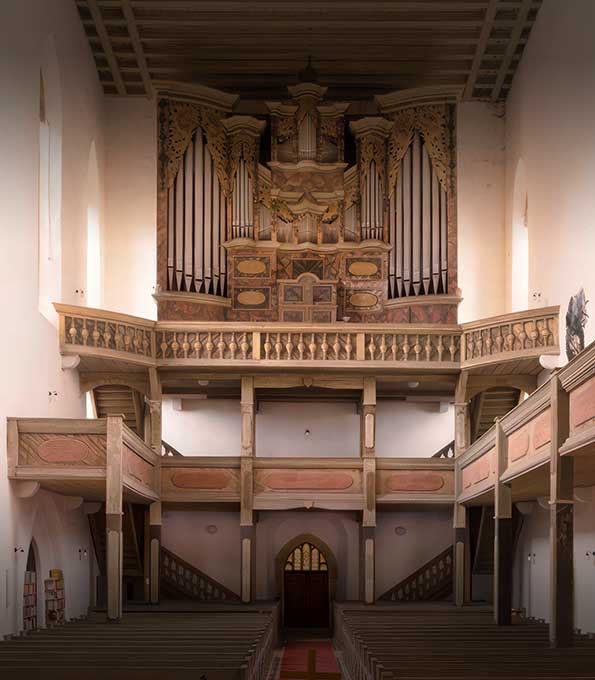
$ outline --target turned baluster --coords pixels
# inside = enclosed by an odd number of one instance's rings
[[[240,347],[242,359],[246,360],[249,349],[249,344],[247,340],[247,336],[246,333],[243,333],[241,338]]]
[[[89,334],[86,324],[87,323],[85,319],[83,319],[83,325],[81,334],[82,338],[82,343],[85,347],[87,345]]]
[[[124,347],[126,352],[131,352],[132,339],[131,330],[130,328],[125,328],[124,343]],[[134,332],[133,329],[132,332]]]
[[[537,323],[538,322],[534,321],[531,326],[531,329],[529,333],[529,337],[533,348],[537,347],[537,343],[539,336],[539,332],[537,327]]]
[[[340,352],[341,346],[339,338],[339,333],[335,333],[335,341],[333,344],[334,357],[337,361],[340,357]]]
[[[385,338],[385,334],[381,334],[381,342],[379,347],[380,353],[380,357],[382,361],[385,361],[386,355],[387,349],[388,351],[388,347],[386,344]]]
[[[457,340],[456,336],[452,335],[449,347],[450,357],[451,355],[451,361],[454,362],[456,357],[457,347],[457,343],[456,345]]]
[[[426,338],[425,351],[426,357],[426,361],[430,361],[431,360],[432,348],[432,337],[429,333]]]
[[[283,347],[282,343],[281,342],[281,334],[277,332],[277,336],[275,346],[276,359],[279,360],[281,359],[281,354]]]
[[[92,335],[93,342],[95,347],[98,347],[98,343],[100,338],[100,333],[98,329],[98,324],[97,320],[95,320],[94,325],[94,327]]]
[[[375,358],[376,346],[374,340],[374,335],[370,333],[369,340],[368,347],[367,347],[370,358],[373,361]]]
[[[391,352],[392,356],[392,360],[395,361],[397,360],[398,351],[399,349],[396,334],[393,334],[392,337]]]
[[[162,354],[162,358],[166,358],[167,354],[168,347],[168,343],[165,338],[165,333],[163,336],[163,340],[160,345],[161,352]]]
[[[441,362],[442,360],[443,353],[445,348],[443,344],[443,336],[439,334],[438,339],[437,351],[438,355],[438,361]]]
[[[547,318],[543,320],[543,325],[540,331],[540,335],[542,339],[543,346],[547,346],[549,343],[549,339],[552,334],[551,333],[549,327],[548,320]]]
[[[287,355],[287,360],[292,360],[292,355],[294,344],[293,346],[292,338],[292,334],[288,332],[287,337],[287,341],[285,345],[285,347]]]
[[[419,341],[419,335],[416,335],[416,339],[414,347],[413,347],[415,355],[415,360],[419,362],[419,356],[421,352],[422,348],[422,347]]]
[[[120,326],[116,325],[116,331],[114,337],[115,347],[118,352],[121,349],[122,345],[122,339],[123,337]]]
[[[323,337],[321,347],[322,355],[322,359],[326,361],[327,355],[327,353],[329,346],[327,342],[327,334],[323,332]]]
[[[217,344],[217,349],[219,354],[219,358],[222,359],[224,358],[226,346],[226,345],[222,331],[219,335],[219,340]]]
[[[109,349],[110,347],[111,349],[112,333],[110,332],[110,328],[108,323],[106,323],[104,333],[103,332],[104,346]]]
[[[300,333],[299,338],[298,349],[299,359],[302,360],[304,359],[304,355],[306,347],[303,339],[303,335],[304,334]]]
[[[345,349],[347,360],[350,360],[351,358],[353,347],[351,338],[351,334],[348,334],[346,340]]]
[[[315,339],[315,335],[313,332],[311,335],[311,341],[309,345],[309,349],[312,361],[313,360],[315,360],[316,356],[317,345]]]
[[[71,321],[71,325],[69,329],[68,333],[70,337],[70,343],[72,344],[76,344],[77,330],[75,324],[74,318],[72,318]]]
[[[184,333],[183,341],[181,345],[185,360],[186,359],[187,359],[190,348],[190,344],[188,341],[188,337],[187,333]]]
[[[265,360],[269,360],[272,347],[272,345],[270,341],[270,335],[268,332],[266,335],[264,346],[265,356]]]
[[[230,356],[232,360],[235,359],[235,355],[238,348],[237,341],[236,343],[235,336],[235,332],[232,332],[230,344],[229,343]]]
[[[178,341],[177,337],[177,333],[173,333],[173,339],[171,345],[171,347],[173,358],[177,358],[177,354],[179,350],[180,346],[180,344]]]
[[[411,348],[410,344],[409,343],[409,339],[407,334],[405,334],[404,337],[404,342],[402,347],[403,355],[403,360],[406,361],[408,360],[408,355]]]
[[[195,339],[193,343],[193,347],[195,354],[195,358],[199,359],[201,357],[201,353],[202,347],[203,346],[198,333],[197,333]]]
[[[210,359],[212,358],[213,348],[214,350],[214,344],[212,338],[212,333],[208,331],[207,337],[206,348],[207,354],[207,358]]]

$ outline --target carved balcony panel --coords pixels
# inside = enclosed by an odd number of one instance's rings
[[[174,359],[221,360],[241,361],[252,358],[252,332],[214,330],[196,331],[180,331],[158,330],[156,334],[156,349],[157,359],[163,360]]]
[[[550,307],[509,314],[463,325],[463,354],[462,361],[464,368],[483,364],[535,356],[543,354],[559,354],[558,323],[559,307]]]
[[[354,361],[356,357],[357,334],[343,331],[325,332],[312,332],[291,331],[287,332],[261,333],[261,353],[260,358],[269,361]]]
[[[365,333],[365,342],[366,358],[372,361],[400,362],[446,362],[455,363],[459,361],[460,355],[460,335],[459,331],[444,334],[433,331],[406,333]]]

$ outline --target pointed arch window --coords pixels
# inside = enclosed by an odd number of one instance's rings
[[[314,545],[308,542],[304,542],[298,546],[291,552],[286,561],[284,571],[303,571],[328,572],[328,566],[327,561],[323,553]]]

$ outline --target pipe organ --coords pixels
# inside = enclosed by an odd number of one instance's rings
[[[458,297],[456,282],[454,111],[452,103],[400,103],[391,109],[386,103],[390,95],[378,98],[378,115],[360,117],[350,114],[350,103],[325,101],[326,89],[314,82],[302,82],[288,88],[290,97],[283,101],[266,103],[267,116],[235,115],[236,97],[191,84],[160,92],[158,224],[158,285],[156,294],[160,318],[180,318],[279,321],[455,322]],[[344,137],[347,121],[356,142],[356,163],[350,166],[344,159]],[[261,153],[261,136],[268,123],[270,127],[270,145]]]
[[[203,130],[197,130],[192,136],[181,160],[172,185],[167,191],[167,290],[200,293],[222,296],[226,294],[226,252],[219,246],[227,239],[227,210],[225,193],[215,170],[215,165]]]

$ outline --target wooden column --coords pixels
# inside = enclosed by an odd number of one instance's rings
[[[150,567],[149,571],[150,587],[150,604],[158,604],[160,596],[160,560],[161,544],[162,522],[162,507],[161,500],[151,503],[149,510],[149,535],[150,539],[149,560]]]
[[[254,599],[255,531],[253,505],[253,487],[255,444],[255,401],[254,378],[250,376],[241,378],[241,461],[240,480],[241,488],[240,501],[241,551],[241,597],[243,602],[248,603]]]
[[[495,447],[496,472],[495,487],[495,509],[494,564],[494,620],[499,625],[510,625],[512,621],[512,596],[513,562],[512,500],[511,487],[499,481],[507,466],[507,439],[504,433],[499,418],[495,425],[496,430]]]
[[[361,562],[360,597],[366,604],[373,604],[375,600],[375,538],[376,516],[376,470],[375,447],[376,413],[376,380],[373,376],[364,378],[361,415],[361,454],[363,462],[364,502],[361,531]]]
[[[462,606],[471,599],[471,582],[469,549],[468,512],[465,506],[457,502],[458,497],[462,494],[461,472],[458,468],[455,473],[455,498],[453,522],[454,532],[454,562],[453,566],[454,574],[454,593],[456,606]],[[460,456],[470,447],[470,430],[469,407],[466,398],[468,375],[465,371],[460,373],[457,383],[455,398],[455,459]]]
[[[148,443],[157,454],[161,455],[162,429],[162,394],[159,376],[156,369],[149,368],[150,389],[151,397],[149,401],[150,415],[150,434]]]
[[[551,647],[568,647],[573,645],[574,609],[573,554],[574,550],[573,537],[574,508],[573,504],[574,484],[574,462],[572,457],[560,457],[559,449],[569,435],[569,395],[562,387],[558,374],[554,373],[551,379],[551,441],[550,464],[550,616],[549,635]]]
[[[120,620],[122,615],[123,544],[122,521],[123,511],[122,494],[123,472],[123,416],[107,416],[106,470],[106,544],[107,556],[106,560],[107,568],[107,620],[116,622]]]

